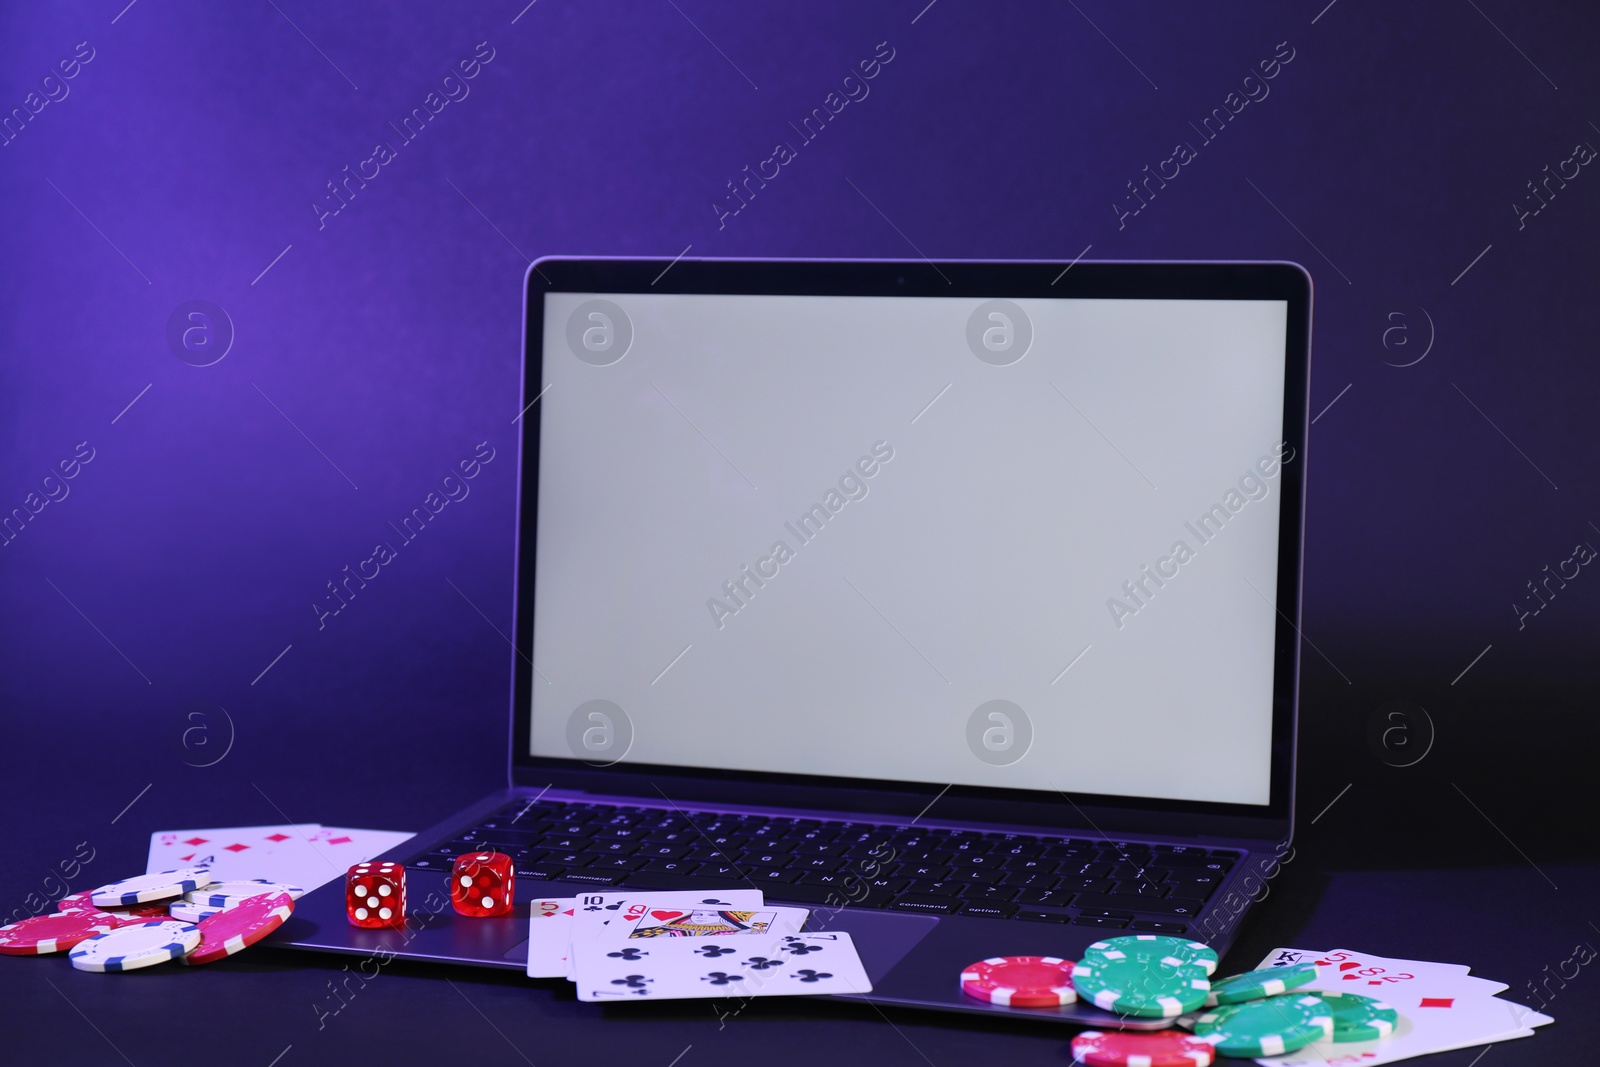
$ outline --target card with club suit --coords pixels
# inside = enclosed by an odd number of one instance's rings
[[[718,893],[685,891],[663,892],[598,891],[574,897],[574,914],[569,925],[569,938],[573,949],[602,935],[609,935],[613,927],[618,931],[631,927],[654,912],[665,914],[707,908],[757,911],[763,909],[764,895],[760,890],[752,889]],[[565,975],[570,979],[575,976],[573,952],[568,951]]]
[[[640,941],[595,940],[573,947],[578,999],[592,1002],[863,993],[872,989],[848,932],[829,932],[813,934],[740,935],[727,937],[651,939]]]

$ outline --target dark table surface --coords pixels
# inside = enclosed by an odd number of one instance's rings
[[[578,1002],[565,982],[467,968],[393,963],[364,983],[349,978],[340,959],[259,947],[202,970],[165,966],[123,976],[77,972],[63,957],[0,959],[0,1004],[6,1017],[2,1058],[11,1063],[155,1064],[207,1061],[284,1067],[328,1063],[618,1064],[691,1067],[709,1064],[1068,1064],[1068,1029],[1046,1025],[1027,1026],[833,1002],[790,1000],[753,1002],[736,1016],[719,1020],[708,1000],[607,1007]],[[1523,856],[1464,804],[1433,825],[1424,817],[1379,828],[1369,806],[1347,801],[1302,830],[1294,853],[1223,964],[1223,971],[1250,968],[1272,947],[1353,948],[1391,956],[1468,963],[1475,973],[1511,984],[1503,996],[1539,1006],[1529,986],[1543,982],[1545,1009],[1558,1020],[1529,1039],[1429,1056],[1427,1064],[1591,1063],[1600,1044],[1600,976],[1585,968],[1561,985],[1551,977],[1577,944],[1600,944],[1594,861]],[[144,835],[135,833],[103,847],[79,881],[86,886],[122,867],[138,870]],[[1434,859],[1478,856],[1482,864],[1422,868],[1405,862],[1408,852]]]

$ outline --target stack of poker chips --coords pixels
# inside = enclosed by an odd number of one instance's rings
[[[266,881],[211,882],[207,868],[193,867],[137,876],[69,896],[58,903],[59,911],[0,927],[0,955],[40,955],[66,951],[75,969],[117,974],[175,960],[190,965],[206,964],[236,954],[276,930],[292,913],[294,900],[305,892],[300,887]]]

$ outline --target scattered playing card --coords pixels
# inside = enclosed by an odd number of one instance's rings
[[[263,878],[301,886],[308,891],[343,875],[349,866],[373,857],[410,838],[408,833],[327,827],[316,823],[163,831],[152,834],[147,860],[147,874],[187,866],[208,866],[215,881]]]
[[[593,941],[573,947],[578,999],[597,1002],[673,999],[864,993],[872,988],[848,933],[830,932],[814,934],[739,935],[729,937],[648,939],[643,941]]]

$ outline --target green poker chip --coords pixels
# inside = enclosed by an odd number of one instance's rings
[[[1181,938],[1162,935],[1145,934],[1121,936],[1095,942],[1086,948],[1081,959],[1085,962],[1110,962],[1128,958],[1136,958],[1166,961],[1173,965],[1182,964],[1198,966],[1209,976],[1215,971],[1218,961],[1217,953],[1204,943]]]
[[[1333,1042],[1346,1042],[1386,1038],[1392,1034],[1399,1020],[1399,1014],[1395,1008],[1378,999],[1352,994],[1311,991],[1305,995],[1319,997],[1331,1013],[1333,1026]]]
[[[1080,996],[1104,1010],[1132,1016],[1156,1018],[1174,1017],[1201,1007],[1211,987],[1203,969],[1198,966],[1182,964],[1175,966],[1158,959],[1139,957],[1127,957],[1117,960],[1084,959],[1071,972],[1072,985]]]
[[[1265,968],[1225,978],[1213,983],[1212,990],[1205,1003],[1207,1007],[1252,1001],[1293,991],[1315,980],[1317,976],[1317,967],[1312,963],[1307,963]]]
[[[1333,1021],[1330,1007],[1319,996],[1292,994],[1222,1006],[1201,1016],[1195,1023],[1195,1034],[1211,1042],[1220,1054],[1239,1057],[1272,1056],[1299,1049],[1333,1035]]]

